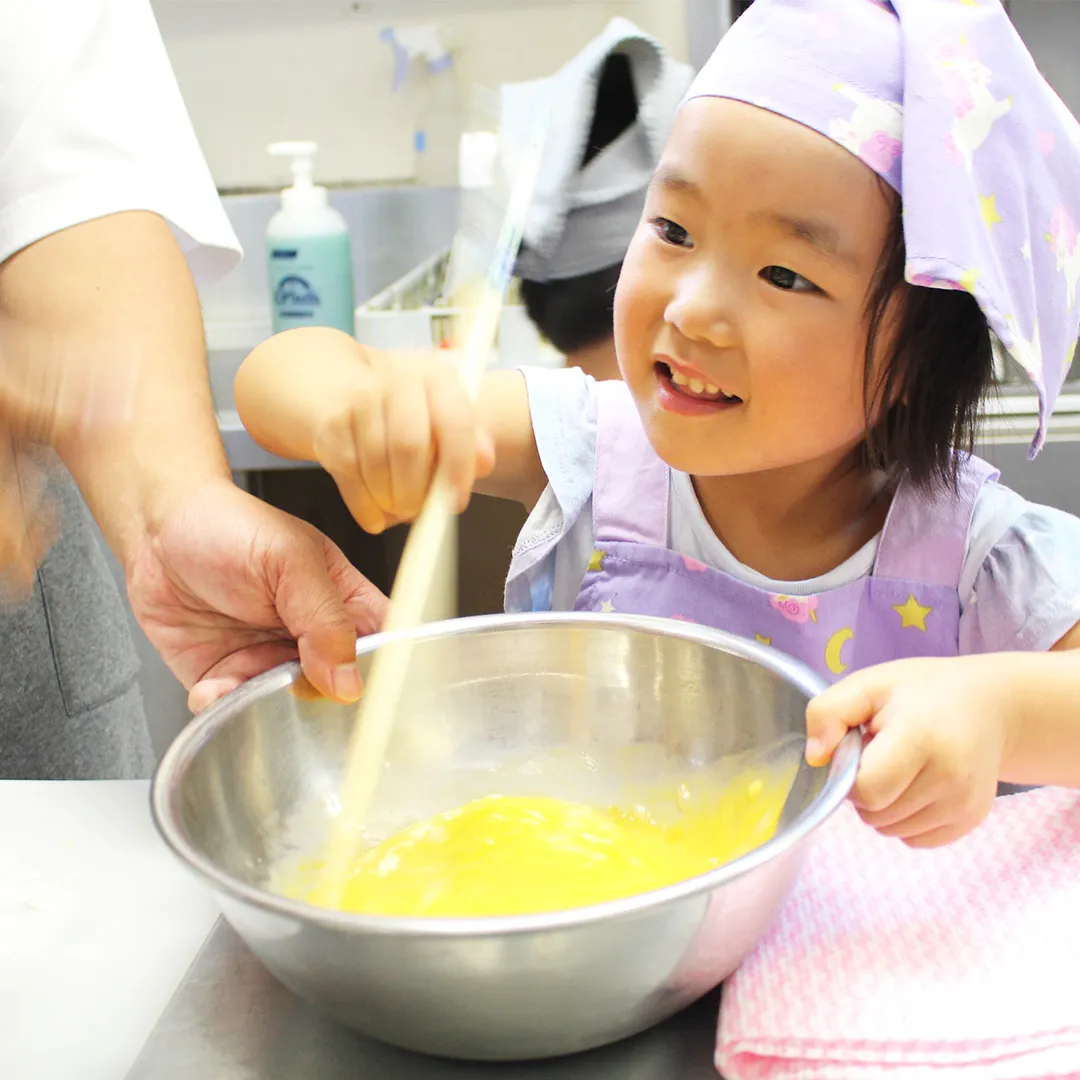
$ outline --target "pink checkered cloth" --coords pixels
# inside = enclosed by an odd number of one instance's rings
[[[809,853],[794,894],[763,943],[727,983],[721,1009],[715,1064],[725,1080],[854,1080],[882,1077],[981,1080],[1034,1080],[1080,1076],[1080,792],[1049,788],[1000,798],[986,823],[959,843],[930,851],[914,851],[876,834],[846,805],[824,828]]]

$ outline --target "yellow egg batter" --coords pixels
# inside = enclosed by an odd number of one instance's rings
[[[604,809],[545,797],[490,795],[406,828],[361,855],[348,883],[341,909],[355,913],[408,916],[487,916],[537,913],[585,906],[645,892],[704,873],[761,845],[773,835],[793,778],[793,770],[784,776],[754,769],[744,773],[717,795],[695,798],[684,785],[668,802],[678,809],[663,822],[647,810]],[[316,904],[321,902],[317,878],[322,863],[315,859],[285,881],[282,893]]]

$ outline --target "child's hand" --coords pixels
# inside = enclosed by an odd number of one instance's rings
[[[975,828],[989,813],[1012,736],[1007,704],[1009,697],[995,673],[991,656],[944,659],[901,660],[858,672],[819,695],[807,708],[807,761],[814,766],[826,762],[848,729],[864,725],[868,736],[851,799],[863,820],[885,835],[899,838],[912,847],[924,848],[948,844]]]
[[[311,442],[317,461],[332,475],[353,517],[368,533],[379,533],[389,526],[412,519],[419,513],[438,464],[457,494],[459,511],[466,507],[476,478],[488,475],[495,465],[492,437],[479,429],[475,408],[452,365],[439,354],[392,352],[362,349],[350,376],[350,389],[321,414]]]

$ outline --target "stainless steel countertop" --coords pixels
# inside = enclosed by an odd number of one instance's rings
[[[458,189],[404,186],[333,190],[330,196],[333,206],[347,218],[353,237],[354,275],[358,298],[371,297],[434,254],[451,246],[458,210]],[[250,257],[222,281],[199,286],[207,332],[210,376],[225,445],[234,472],[307,467],[305,463],[289,462],[260,450],[245,432],[234,409],[232,382],[243,356],[270,333],[269,304],[263,262]],[[1034,431],[1036,399],[1027,384],[1017,381],[1002,387],[999,399],[988,404],[983,425],[984,445],[1021,445],[1029,442]],[[280,205],[276,194],[227,196],[224,201],[229,218],[246,251],[261,251],[267,222]],[[1072,380],[1064,387],[1050,430],[1050,441],[1080,441],[1080,382]]]
[[[217,418],[219,427],[231,470],[235,473],[241,473],[259,470],[276,470],[314,467],[310,463],[286,460],[269,453],[260,447],[245,430],[235,410],[218,411]]]
[[[719,996],[716,992],[666,1023],[625,1042],[585,1054],[539,1062],[478,1065],[423,1057],[370,1040],[323,1018],[273,979],[225,922],[219,920],[126,1078],[131,1080],[344,1080],[371,1077],[381,1080],[629,1080],[716,1080],[713,1055]]]
[[[0,1076],[5,1080],[244,1080],[512,1080],[716,1080],[711,1059],[718,1004],[716,994],[667,1023],[630,1041],[590,1054],[542,1063],[482,1066],[423,1058],[365,1039],[323,1019],[274,980],[218,916],[211,892],[172,857],[152,827],[146,781],[84,782],[0,781],[0,817],[20,825],[0,832],[0,996],[5,1024],[0,1042]]]
[[[987,409],[983,421],[981,442],[988,445],[1027,444],[1033,437],[1037,402],[1033,394],[1019,388],[1011,388]],[[266,452],[255,443],[244,429],[234,409],[218,412],[218,421],[232,470],[238,472],[267,469],[303,468],[312,467],[307,463],[284,460]],[[1071,389],[1060,397],[1050,428],[1050,441],[1080,441],[1080,389]]]
[[[1038,403],[1036,396],[1027,385],[1010,385],[1003,388],[997,398],[988,402],[983,412],[981,427],[981,439],[988,443],[1029,443],[1034,434]],[[1071,381],[1063,390],[1057,401],[1049,429],[1049,441],[1080,440],[1080,386]]]
[[[172,856],[151,824],[147,781],[1,781],[0,792],[0,893],[0,1076],[5,1080],[118,1080],[128,1071],[219,916],[211,891]],[[201,1074],[197,1080],[213,1080],[212,1074]]]

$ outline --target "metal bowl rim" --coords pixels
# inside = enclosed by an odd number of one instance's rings
[[[255,677],[196,715],[169,746],[153,775],[150,794],[152,819],[172,853],[223,895],[272,914],[344,932],[425,937],[485,937],[533,933],[580,926],[639,913],[714,890],[745,875],[796,847],[844,803],[855,781],[863,738],[858,730],[849,731],[834,754],[824,786],[816,801],[802,811],[785,831],[740,858],[708,872],[662,888],[595,905],[529,915],[441,918],[364,915],[335,911],[292,900],[232,877],[189,841],[180,823],[178,799],[181,779],[205,743],[233,717],[267,694],[294,684],[301,669],[294,660]],[[545,626],[599,625],[646,631],[707,645],[754,662],[795,685],[811,699],[828,685],[811,668],[772,648],[698,624],[647,616],[568,612],[483,615],[433,622],[403,634],[374,634],[357,640],[357,656],[368,653],[395,639],[409,634],[417,640],[467,633],[504,630],[516,625]]]

